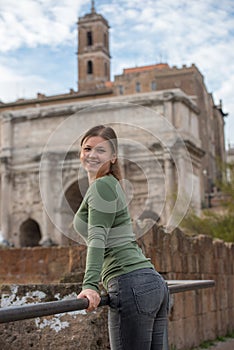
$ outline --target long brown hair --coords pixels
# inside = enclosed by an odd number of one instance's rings
[[[99,136],[103,138],[104,140],[108,141],[111,146],[113,152],[116,156],[116,158],[115,162],[110,164],[110,169],[108,174],[112,174],[119,182],[122,179],[121,172],[118,159],[118,143],[117,136],[115,132],[111,127],[102,125],[97,125],[88,130],[83,137],[80,144],[82,145],[85,140],[90,138],[91,137]],[[102,175],[98,173],[97,174],[96,178],[101,177]]]

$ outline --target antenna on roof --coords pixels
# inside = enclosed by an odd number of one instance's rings
[[[95,13],[95,1],[93,0],[90,2],[92,3],[91,6],[91,12],[94,13]]]

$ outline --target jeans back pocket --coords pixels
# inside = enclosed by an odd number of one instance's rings
[[[148,315],[152,315],[157,313],[157,312],[160,308],[163,298],[163,287],[162,285],[159,281],[155,280],[157,281],[149,282],[145,283],[144,285],[140,285],[132,287],[133,292],[135,299],[136,305],[139,313]]]

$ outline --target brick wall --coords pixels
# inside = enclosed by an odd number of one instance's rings
[[[169,319],[169,343],[179,349],[187,350],[199,344],[205,340],[212,339],[226,334],[234,329],[234,244],[212,239],[206,236],[189,237],[184,235],[178,228],[171,234],[165,233],[162,228],[155,226],[138,241],[146,255],[151,257],[156,268],[168,280],[205,279],[215,279],[216,287],[202,290],[185,292],[172,295]],[[62,280],[68,282],[77,282],[81,281],[85,263],[85,247],[81,246],[64,247],[11,249],[0,251],[0,284],[8,284],[41,284],[49,283],[47,288],[51,289],[51,283],[55,284]],[[19,322],[4,325],[0,325],[0,342],[13,349],[24,346],[33,337],[32,333],[38,336],[37,342],[32,342],[34,349],[48,348],[53,349],[63,349],[55,339],[58,335],[60,340],[64,337],[70,345],[66,347],[72,349],[85,339],[81,332],[87,333],[89,328],[94,330],[98,336],[94,347],[87,345],[86,349],[108,349],[106,321],[106,307],[99,313],[80,318],[69,317],[68,328],[60,329],[58,334],[48,326],[39,329],[34,320]],[[20,334],[19,323],[29,327],[29,333]],[[102,335],[95,331],[97,325],[103,329]],[[12,331],[18,340],[15,344],[11,337]],[[59,288],[65,289],[66,284],[58,284]],[[6,287],[2,286],[2,294]],[[94,340],[92,336],[91,344]]]
[[[0,284],[27,284],[50,283],[57,283],[67,275],[76,271],[84,270],[85,263],[86,249],[84,246],[72,246],[68,247],[51,247],[17,248],[0,250]]]

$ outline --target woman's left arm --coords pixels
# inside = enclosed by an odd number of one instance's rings
[[[91,311],[95,310],[98,306],[100,302],[101,299],[99,293],[95,291],[92,289],[85,289],[77,296],[78,300],[80,298],[87,298],[89,300],[89,304],[87,310],[87,311]]]

